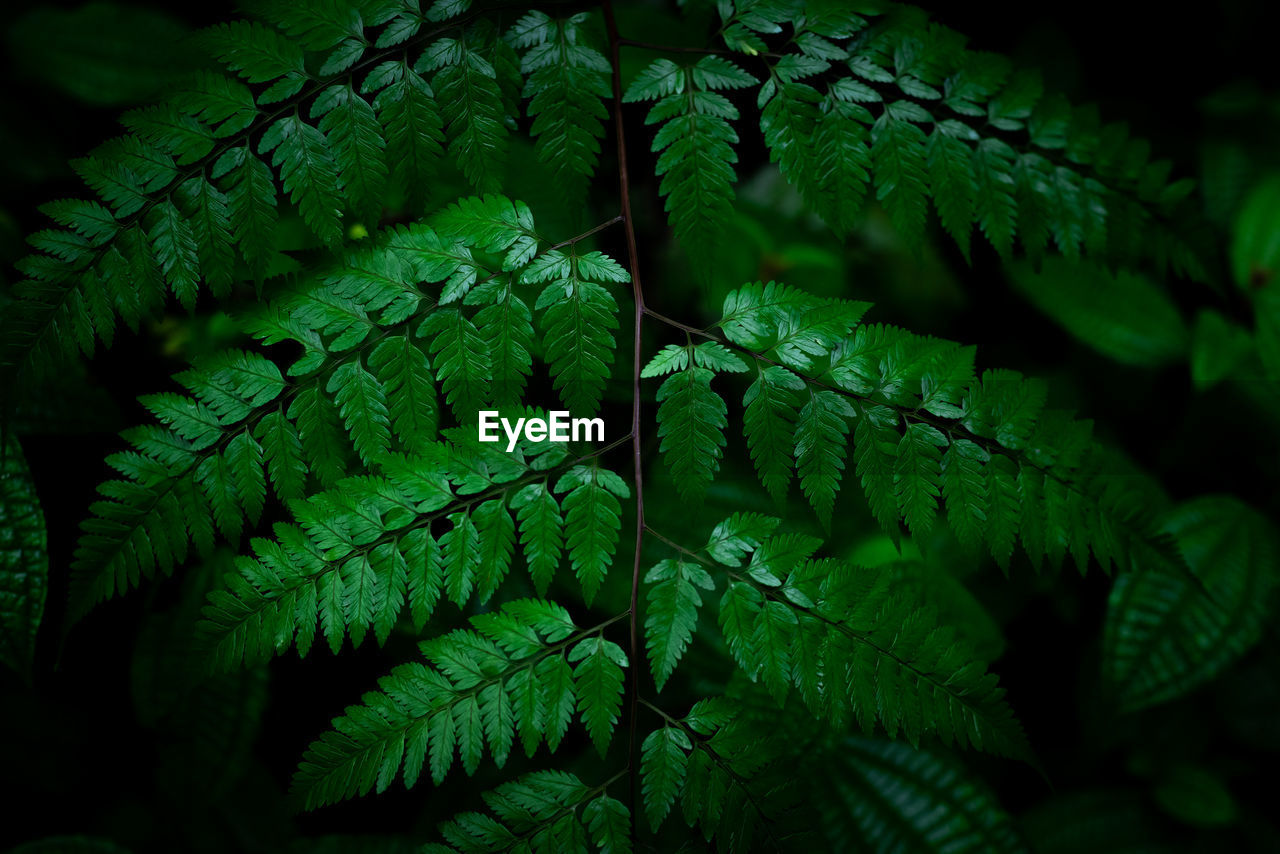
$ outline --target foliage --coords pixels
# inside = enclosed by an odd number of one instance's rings
[[[995,259],[1034,306],[1101,355],[1134,369],[1188,365],[1196,388],[1279,374],[1280,311],[1272,276],[1280,183],[1270,179],[1245,197],[1224,266],[1186,181],[1121,124],[1109,124],[914,8],[792,0],[688,5],[688,21],[714,22],[712,43],[666,49],[621,37],[612,5],[474,6],[466,0],[312,0],[250,4],[251,18],[212,26],[196,42],[211,62],[167,86],[163,101],[124,114],[125,132],[72,163],[93,198],[50,201],[2,316],[4,391],[18,416],[77,359],[145,333],[166,312],[230,309],[234,335],[192,358],[170,389],[138,398],[150,421],[127,430],[81,526],[68,581],[67,626],[159,576],[179,576],[180,603],[142,632],[134,687],[154,726],[209,734],[182,756],[218,771],[209,789],[227,795],[228,763],[247,754],[275,658],[320,646],[354,664],[402,657],[303,752],[291,789],[309,811],[393,787],[485,793],[453,802],[426,851],[626,851],[653,848],[1023,851],[1027,840],[978,774],[949,751],[993,754],[1004,774],[1048,773],[1038,753],[1056,734],[1025,730],[1002,679],[1003,628],[973,579],[991,563],[1013,586],[1062,571],[1112,575],[1097,667],[1102,713],[1117,716],[1188,700],[1264,641],[1280,556],[1270,518],[1233,494],[1171,497],[1049,382],[979,361],[977,347],[903,328],[844,279],[827,288],[784,273],[744,283],[725,276],[754,190],[736,188],[753,146],[792,204],[845,241],[877,227],[917,255],[941,246],[971,266]],[[50,569],[44,520],[20,443],[6,434],[0,490],[0,613],[5,664],[30,673]],[[1187,762],[1151,771],[1156,802],[1187,824],[1229,824],[1238,818],[1229,789],[1210,771]],[[634,191],[648,165],[677,249],[673,287],[642,269]],[[562,442],[533,427],[565,414],[610,428]],[[1248,320],[1204,297],[1228,267]],[[1166,283],[1176,278],[1199,296],[1194,323]],[[520,426],[487,442],[481,412]],[[666,317],[685,293],[707,316]],[[1280,410],[1267,387],[1251,392],[1269,418]],[[618,178],[619,215],[596,214]],[[1215,796],[1197,813],[1195,787]]]

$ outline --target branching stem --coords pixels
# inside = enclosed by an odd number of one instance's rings
[[[638,251],[630,198],[630,188],[622,104],[622,89],[619,54],[621,42],[611,0],[603,0],[602,7],[609,39],[612,74],[613,111],[618,162],[620,201],[620,214],[624,223],[634,304],[631,434],[632,438],[636,517],[634,556],[630,594],[629,650],[630,668],[628,718],[628,767],[630,782],[630,807],[632,815],[636,815],[639,801],[639,771],[637,729],[637,703],[639,696],[639,663],[642,659],[638,640],[637,619],[642,546],[645,527],[642,460],[642,440],[640,428],[641,390],[641,327],[645,311],[644,299],[638,263]],[[631,826],[634,846],[637,823],[633,821]]]

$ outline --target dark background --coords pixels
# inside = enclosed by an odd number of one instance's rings
[[[298,837],[336,833],[421,833],[475,790],[456,772],[441,792],[393,790],[309,815],[290,816],[282,791],[307,744],[393,664],[413,654],[409,638],[333,657],[319,650],[303,661],[290,653],[270,665],[270,696],[245,771],[229,789],[183,793],[172,783],[174,734],[136,714],[134,646],[147,614],[173,607],[185,594],[174,581],[152,585],[101,607],[63,638],[62,623],[68,571],[79,523],[107,471],[102,457],[121,446],[115,431],[147,419],[135,396],[172,387],[169,377],[217,331],[177,314],[137,335],[125,334],[87,364],[85,378],[69,378],[70,392],[51,388],[45,414],[20,436],[47,516],[52,583],[32,688],[0,672],[0,803],[4,803],[0,844],[71,832],[111,837],[137,851],[277,850]],[[1109,580],[1099,572],[1038,577],[1022,564],[1005,583],[987,567],[974,584],[1005,630],[1008,648],[996,667],[1051,779],[984,757],[969,757],[1015,816],[1077,791],[1111,791],[1117,804],[1132,796],[1153,816],[1153,834],[1213,850],[1275,839],[1258,817],[1273,810],[1268,768],[1280,739],[1276,657],[1257,651],[1222,680],[1184,700],[1138,716],[1115,720],[1095,698],[1097,650]],[[1064,10],[1044,3],[942,3],[935,17],[970,36],[971,43],[1043,69],[1047,90],[1100,104],[1105,119],[1124,119],[1175,165],[1174,176],[1199,176],[1207,149],[1223,139],[1250,152],[1260,172],[1269,166],[1275,122],[1251,106],[1276,95],[1274,31],[1264,3],[1224,2],[1185,11],[1166,4],[1079,2]],[[895,289],[891,275],[851,280],[848,295],[877,301],[876,319],[979,345],[979,365],[1012,367],[1053,379],[1056,401],[1099,419],[1098,432],[1122,446],[1176,497],[1228,491],[1275,515],[1276,456],[1273,429],[1226,390],[1194,396],[1185,364],[1152,371],[1121,367],[1081,347],[1009,288],[995,255],[980,248],[969,268],[948,241],[935,241],[951,280],[924,294]],[[85,191],[64,163],[119,131],[118,111],[147,101],[147,88],[163,87],[165,68],[181,67],[190,58],[159,37],[144,61],[158,71],[109,98],[90,97],[45,67],[47,52],[29,36],[72,5],[11,2],[0,9],[0,29],[7,33],[0,100],[0,251],[9,280],[25,233],[47,226],[36,205]],[[1169,756],[1189,756],[1224,771],[1247,817],[1225,831],[1200,830],[1162,815],[1146,794]],[[643,270],[662,267],[663,225],[654,182],[645,180],[647,135],[639,107],[627,115],[636,164]],[[175,33],[233,17],[230,4],[129,3],[168,15]],[[1167,283],[1186,310],[1208,303],[1235,312],[1230,294],[1176,281]],[[655,286],[663,312],[679,317],[697,316],[699,299]],[[740,175],[748,176],[768,161],[754,134],[745,132]],[[1229,115],[1205,107],[1207,99],[1230,89],[1246,106]],[[884,260],[854,240],[854,267]],[[613,235],[601,247],[620,258],[623,248]],[[608,155],[600,172],[613,174]],[[611,205],[610,187],[598,207]]]

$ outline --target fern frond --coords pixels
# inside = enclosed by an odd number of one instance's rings
[[[1122,707],[1132,710],[1154,705],[1184,694],[1214,677],[1259,640],[1264,628],[1268,600],[1278,581],[1276,570],[1277,543],[1274,529],[1266,519],[1237,500],[1223,496],[1207,496],[1180,505],[1165,515],[1159,530],[1172,539],[1178,552],[1171,558],[1157,555],[1135,563],[1117,576],[1109,600],[1103,647],[1103,670]]]
[[[0,457],[0,515],[6,522],[0,530],[0,661],[12,668],[28,679],[34,657],[36,636],[44,610],[48,586],[48,545],[43,513],[21,448],[11,436],[7,436]]]
[[[542,771],[524,775],[483,794],[485,803],[496,818],[483,813],[466,812],[440,825],[440,832],[447,844],[430,843],[423,850],[425,854],[474,854],[520,850],[544,854],[586,854],[595,850],[603,854],[624,854],[631,851],[631,817],[626,805],[606,794],[606,790],[621,774],[592,789],[568,772]]]
[[[486,748],[500,768],[506,761],[518,732],[529,757],[543,739],[554,752],[567,730],[575,701],[585,726],[601,746],[607,744],[611,723],[608,717],[621,701],[621,668],[628,663],[621,649],[601,636],[608,623],[581,632],[561,606],[540,600],[521,600],[506,604],[501,611],[471,617],[472,630],[457,630],[419,645],[426,662],[401,665],[379,681],[380,691],[366,694],[363,705],[349,707],[331,730],[310,746],[294,779],[294,789],[309,809],[375,790],[384,791],[399,774],[410,788],[427,767],[434,783],[440,785],[458,756],[467,775],[475,774]]]
[[[602,119],[608,114],[601,100],[611,95],[609,78],[611,67],[604,55],[588,44],[582,26],[589,17],[585,12],[562,19],[554,19],[534,10],[513,25],[508,37],[517,48],[527,48],[521,60],[521,71],[526,77],[523,97],[529,100],[528,113],[534,120],[530,130],[536,138],[535,150],[539,159],[550,164],[568,199],[575,200],[581,197],[595,169],[603,133]]]
[[[646,573],[643,581],[649,585],[645,623],[645,637],[656,688],[661,691],[684,653],[695,630],[702,601],[697,589],[714,590],[714,581],[706,571],[695,563],[667,560],[657,564]]]
[[[851,419],[855,466],[873,516],[895,537],[902,519],[913,534],[928,533],[943,507],[948,521],[966,546],[984,540],[1003,567],[1017,537],[1034,563],[1046,556],[1056,563],[1069,553],[1083,571],[1092,555],[1103,567],[1158,546],[1150,515],[1159,503],[1144,480],[1117,473],[1113,458],[1090,440],[1090,425],[1059,411],[1045,411],[1046,386],[1009,371],[987,371],[975,378],[972,349],[884,326],[857,326],[866,304],[814,298],[786,286],[752,284],[727,294],[719,327],[732,347],[770,366],[746,391],[744,431],[763,484],[777,496],[790,473],[778,463],[761,464],[765,449],[793,448],[804,493],[824,522],[830,514],[840,486]],[[687,366],[666,379],[659,393],[662,449],[687,494],[698,494],[716,476],[724,417],[715,415],[719,396],[709,388],[711,370]],[[765,376],[771,388],[807,389],[809,400],[797,415],[793,438],[778,435],[796,405],[770,390],[777,403],[766,403]],[[650,376],[691,361],[668,347],[645,371]]]
[[[509,134],[504,121],[506,113],[502,89],[503,76],[510,73],[513,63],[504,60],[511,49],[492,32],[491,26],[477,26],[474,31],[458,39],[442,38],[429,48],[415,66],[417,71],[435,71],[431,85],[439,97],[450,152],[471,184],[484,193],[500,188]]]
[[[675,373],[664,382],[657,392],[659,435],[662,439],[661,450],[681,492],[686,497],[699,497],[714,478],[726,440],[723,431],[727,424],[727,408],[723,400],[710,386],[715,372],[707,368],[694,366]]]
[[[785,497],[792,473],[791,450],[799,404],[798,392],[805,388],[803,381],[793,373],[779,366],[758,367],[760,372],[744,396],[744,427],[752,460],[766,490],[778,501]]]
[[[613,332],[619,325],[616,315],[618,309],[616,299],[601,282],[627,282],[630,277],[616,265],[604,266],[574,255],[566,259],[567,263],[541,269],[530,281],[546,281],[553,271],[556,276],[544,288],[537,298],[534,309],[544,311],[541,322],[546,357],[555,376],[554,386],[570,412],[594,412],[601,398],[615,351]]]
[[[636,78],[623,96],[624,102],[657,101],[646,116],[646,124],[663,123],[652,142],[652,150],[660,153],[655,172],[662,177],[660,188],[671,225],[682,245],[700,263],[705,262],[707,247],[714,245],[721,225],[730,219],[737,156],[732,147],[740,141],[730,122],[739,119],[738,109],[716,90],[741,88],[755,82],[752,77],[723,58],[705,57],[692,66],[683,68],[666,59],[657,60]]]
[[[794,442],[797,469],[803,493],[825,526],[829,524],[835,498],[845,465],[846,440],[849,430],[848,419],[854,417],[855,411],[845,398],[833,392],[821,390],[812,393],[809,399],[801,409],[797,420]]]
[[[1051,241],[1070,258],[1084,252],[1133,267],[1143,262],[1202,280],[1207,275],[1181,203],[1190,188],[1188,182],[1168,182],[1168,161],[1152,161],[1147,143],[1131,139],[1121,124],[1101,128],[1092,107],[1072,108],[1060,97],[1047,97],[1036,74],[1012,71],[1005,58],[966,49],[963,37],[910,7],[832,18],[835,24],[817,23],[813,8],[794,16],[785,6],[726,8],[721,36],[729,50],[766,58],[769,73],[757,93],[762,137],[784,178],[796,186],[808,204],[836,230],[845,233],[861,214],[868,180],[898,231],[911,243],[923,236],[930,197],[943,225],[967,257],[975,224],[1001,256],[1010,255],[1016,234],[1029,256],[1040,256]],[[636,99],[665,98],[674,105],[654,122],[675,114],[686,87],[679,67],[662,59],[636,77],[629,92]],[[722,226],[729,218],[707,203],[708,223]]]
[[[833,848],[842,850],[869,840],[876,850],[936,850],[1020,854],[1029,850],[1016,824],[990,793],[957,762],[943,754],[913,748],[905,744],[850,736],[825,753],[830,758],[817,762],[808,791],[820,810],[823,834]]]
[[[664,726],[654,731],[646,737],[641,749],[641,774],[644,780],[644,794],[646,810],[652,830],[656,831],[661,825],[684,786],[689,762],[689,754],[693,748],[688,735],[680,727]]]
[[[787,788],[795,789],[794,781],[769,766],[780,758],[777,745],[741,716],[737,703],[720,696],[697,701],[684,719],[677,720],[663,713],[664,725],[650,733],[643,742],[640,769],[646,813],[655,832],[679,800],[683,820],[692,829],[700,829],[704,837],[732,850],[781,850],[789,835],[781,835],[783,813],[792,805]]]
[[[555,566],[547,566],[549,544],[565,543],[588,600],[596,593],[617,547],[618,512],[617,493],[628,494],[615,474],[564,460],[525,457],[523,450],[509,454],[478,443],[468,431],[448,430],[449,442],[429,444],[420,455],[383,458],[380,474],[345,478],[332,489],[291,505],[297,525],[277,524],[274,539],[253,539],[254,557],[237,560],[237,571],[226,576],[226,588],[211,595],[203,629],[216,661],[223,667],[261,660],[295,645],[305,656],[319,626],[335,654],[348,634],[356,647],[371,628],[379,643],[385,643],[406,603],[416,625],[427,621],[443,596],[459,606],[490,600],[510,570],[516,546],[515,509],[520,517],[521,545],[536,586],[545,587]],[[551,491],[551,483],[563,496],[563,517]],[[535,519],[526,510],[536,501],[544,507]]]
[[[968,745],[1010,757],[1030,758],[1029,749],[1021,729],[1004,700],[1004,691],[951,629],[937,627],[935,615],[894,589],[891,569],[854,567],[831,559],[810,560],[819,540],[776,535],[762,539],[747,567],[727,570],[728,585],[720,604],[720,624],[731,654],[749,677],[761,680],[779,700],[794,686],[812,712],[840,726],[854,718],[867,731],[879,723],[891,738],[900,733],[914,745],[927,733],[948,744]]]
[[[272,361],[243,351],[218,356],[179,376],[192,395],[162,394],[145,400],[165,426],[130,434],[135,452],[117,459],[126,479],[106,487],[78,550],[73,583],[73,616],[183,559],[190,542],[206,551],[215,528],[237,541],[245,518],[254,523],[262,511],[267,486],[284,502],[307,493],[309,476],[326,489],[344,478],[352,452],[368,467],[378,466],[392,454],[423,455],[437,438],[437,382],[459,421],[473,423],[478,409],[517,397],[531,368],[532,316],[516,283],[531,269],[552,270],[561,258],[568,269],[547,289],[560,291],[553,305],[535,308],[552,323],[573,314],[590,334],[566,332],[547,357],[577,364],[602,389],[609,353],[600,335],[616,325],[616,303],[604,287],[581,277],[615,282],[627,275],[601,253],[566,256],[558,249],[541,256],[529,209],[500,197],[462,201],[439,216],[440,231],[418,224],[396,230],[386,241],[348,254],[341,265],[268,307],[250,325],[262,344],[292,341],[302,350],[285,377]],[[575,570],[594,593],[616,545],[619,508],[612,494],[597,495],[595,485],[567,495],[565,509]],[[511,275],[483,269],[472,252],[503,252]],[[536,562],[540,585],[551,578],[547,544]],[[460,466],[451,473],[461,493],[477,481]],[[459,573],[451,582],[455,600],[467,599],[471,589]],[[625,484],[608,482],[614,496],[626,497]],[[487,575],[481,589],[490,592],[500,573]],[[440,307],[449,292],[466,297]],[[543,454],[547,467],[560,461]]]
[[[271,237],[283,193],[297,206],[308,228],[330,249],[342,244],[347,213],[375,224],[393,177],[416,199],[436,170],[447,132],[450,155],[477,184],[491,190],[505,152],[508,120],[517,113],[520,71],[513,52],[484,20],[463,28],[459,38],[411,36],[422,16],[362,14],[354,5],[336,1],[330,14],[314,19],[307,3],[265,22],[238,22],[214,28],[202,41],[215,58],[244,80],[203,72],[163,104],[126,116],[130,135],[108,143],[77,163],[79,173],[104,204],[68,200],[50,212],[70,224],[69,239],[49,237],[32,241],[38,252],[21,265],[31,281],[19,289],[20,300],[4,314],[7,368],[30,382],[79,348],[90,354],[97,338],[110,342],[117,313],[133,326],[162,304],[166,287],[189,309],[202,286],[223,295],[238,275],[233,247],[238,246],[252,276],[260,280],[275,251]],[[426,18],[441,21],[460,10],[441,9]],[[321,55],[313,74],[308,57]],[[414,37],[411,53],[402,43]],[[420,75],[434,71],[431,84]]]
[[[320,116],[318,128],[325,136],[337,167],[341,189],[348,209],[362,220],[377,221],[389,175],[386,157],[387,140],[373,108],[352,86],[335,86],[320,94],[312,111],[313,116]]]
[[[411,199],[419,200],[425,197],[429,179],[434,177],[444,153],[443,121],[434,91],[407,60],[389,61],[376,68],[366,78],[361,91],[367,95],[376,91],[372,105],[385,134],[387,161],[390,165],[392,184],[408,187]]]
[[[563,475],[555,485],[555,491],[567,493],[561,501],[566,527],[565,543],[574,572],[582,585],[585,601],[590,604],[601,586],[617,546],[621,509],[618,499],[630,497],[630,490],[618,475],[608,469],[596,465],[575,467]]]

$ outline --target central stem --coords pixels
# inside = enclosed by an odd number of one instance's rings
[[[621,42],[611,0],[603,0],[602,7],[608,34],[611,56],[613,107],[619,174],[620,212],[624,224],[634,303],[633,354],[631,431],[634,463],[634,483],[636,499],[636,519],[634,557],[630,592],[629,623],[630,636],[629,649],[630,669],[628,715],[628,771],[630,786],[631,833],[634,841],[636,834],[639,798],[639,770],[637,732],[637,719],[641,654],[638,640],[637,619],[642,546],[645,524],[640,424],[641,329],[645,308],[638,263],[638,251],[630,199],[630,190],[622,106],[622,91],[619,55]]]

